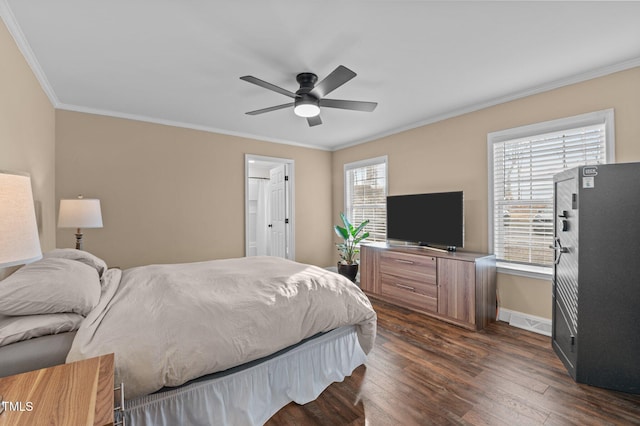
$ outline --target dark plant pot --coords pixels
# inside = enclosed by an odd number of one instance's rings
[[[352,265],[344,264],[339,262],[338,265],[338,273],[346,277],[353,282],[355,282],[357,273],[358,273],[358,264],[350,264]]]

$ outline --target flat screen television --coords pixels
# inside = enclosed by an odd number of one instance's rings
[[[433,193],[387,196],[387,239],[415,243],[422,245],[445,246],[450,250],[463,247],[464,241],[464,214],[463,191]]]

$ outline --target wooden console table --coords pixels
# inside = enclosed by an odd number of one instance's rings
[[[72,425],[112,425],[114,420],[114,355],[110,354],[98,357],[11,376],[0,379],[0,396],[2,396],[4,411],[0,415],[0,426],[57,425],[63,426]]]

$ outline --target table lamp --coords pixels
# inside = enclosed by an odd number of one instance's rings
[[[100,199],[86,199],[80,194],[77,199],[60,199],[60,205],[58,223],[58,227],[63,228],[76,228],[76,249],[83,250],[83,237],[82,228],[103,228],[100,203]]]
[[[4,171],[0,171],[0,268],[29,263],[40,259],[42,255],[39,238],[30,178],[29,174],[21,174]]]

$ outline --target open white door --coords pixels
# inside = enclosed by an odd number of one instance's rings
[[[295,261],[295,175],[295,161],[291,159],[259,156],[245,153],[245,256],[266,255],[281,257]],[[264,183],[264,203],[265,209],[258,208],[258,201],[252,187],[257,186],[256,181]],[[263,236],[259,241],[258,236]],[[258,235],[260,231],[265,233]]]
[[[270,241],[271,245],[270,252],[271,256],[287,258],[286,245],[287,232],[286,197],[286,183],[287,178],[286,169],[286,164],[282,164],[270,170],[270,195],[271,223],[268,225],[271,231],[271,236]]]

